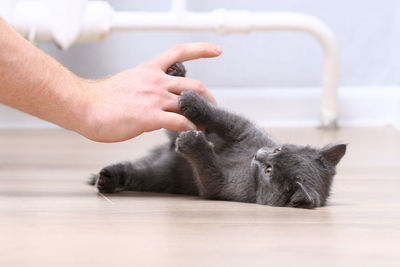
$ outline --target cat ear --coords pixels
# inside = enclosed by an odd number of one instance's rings
[[[346,151],[347,144],[329,144],[322,149],[321,153],[324,158],[329,162],[335,166],[336,166],[344,155]]]

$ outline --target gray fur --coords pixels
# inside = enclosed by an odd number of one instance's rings
[[[128,190],[195,195],[199,195],[209,199],[215,199],[255,203],[274,206],[283,206],[305,208],[313,208],[325,205],[328,197],[336,166],[346,151],[346,144],[331,144],[321,149],[291,144],[280,144],[248,120],[244,118],[214,106],[196,93],[191,91],[184,91],[179,98],[179,106],[185,116],[196,124],[205,127],[205,132],[197,131],[188,131],[180,133],[168,132],[171,142],[157,148],[148,156],[136,162],[126,162],[108,166],[101,170],[92,180],[100,192],[109,193]],[[177,76],[184,76],[185,72],[183,65],[179,63],[169,68],[168,73]]]

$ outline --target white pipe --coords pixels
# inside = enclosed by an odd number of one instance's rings
[[[117,12],[111,27],[111,31],[212,31],[218,34],[243,33],[248,33],[254,31],[299,31],[307,33],[313,36],[318,40],[322,47],[324,52],[324,68],[322,85],[323,87],[321,109],[321,126],[325,128],[337,128],[337,93],[339,70],[338,52],[334,35],[330,29],[318,19],[309,15],[297,13],[285,12],[258,12],[217,10],[209,13],[185,12],[176,16],[172,13]]]
[[[85,42],[98,41],[104,39],[114,31],[212,31],[218,34],[247,33],[255,31],[299,31],[307,33],[315,37],[323,48],[325,58],[324,62],[323,87],[321,110],[321,121],[322,127],[334,128],[337,124],[337,97],[338,75],[338,53],[334,35],[326,25],[314,17],[306,14],[287,12],[259,12],[216,10],[211,12],[190,12],[186,10],[185,0],[173,0],[171,12],[115,12],[111,6],[105,1],[74,0],[80,3],[77,8],[81,16],[74,19],[81,22],[79,31],[74,28],[68,31],[70,23],[66,18],[55,23],[51,20],[45,20],[48,11],[44,6],[36,5],[37,18],[30,18],[29,16],[34,8],[32,2],[42,2],[40,1],[21,1],[10,18],[10,22],[21,34],[34,40],[47,42],[54,41],[65,50],[75,42]],[[65,34],[57,34],[62,30]]]

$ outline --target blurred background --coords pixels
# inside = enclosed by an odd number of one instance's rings
[[[320,119],[321,86],[323,71],[323,50],[316,39],[303,32],[277,31],[219,35],[212,32],[125,32],[114,32],[103,42],[75,44],[65,51],[59,49],[55,44],[38,42],[37,46],[54,57],[72,71],[81,77],[94,79],[104,77],[135,66],[153,57],[176,44],[197,41],[218,43],[225,50],[219,58],[211,59],[202,59],[186,63],[188,77],[200,80],[215,94],[221,106],[246,115],[264,126],[318,126]],[[216,9],[260,11],[284,11],[299,12],[315,16],[327,25],[335,35],[339,51],[340,65],[339,98],[339,124],[347,126],[371,126],[392,125],[400,129],[400,2],[396,0],[329,0],[325,1],[311,0],[287,0],[283,1],[263,0],[241,1],[205,0],[201,1],[189,0],[185,2],[190,12],[207,12]],[[117,11],[132,11],[165,12],[170,10],[171,2],[163,0],[144,1],[134,0],[108,0],[109,4]],[[5,107],[0,107],[0,127],[49,127],[50,125],[31,117]]]

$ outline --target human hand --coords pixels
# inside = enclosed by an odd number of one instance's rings
[[[215,57],[221,54],[222,50],[219,46],[208,43],[190,43],[177,45],[154,58],[132,69],[122,72],[103,80],[95,81],[83,81],[87,105],[83,117],[76,131],[92,140],[103,142],[114,142],[126,140],[147,132],[163,128],[176,131],[195,130],[196,126],[183,116],[178,106],[178,99],[181,92],[187,90],[195,91],[216,105],[215,99],[201,82],[183,77],[174,77],[166,74],[167,69],[176,62],[182,62],[193,59]]]

